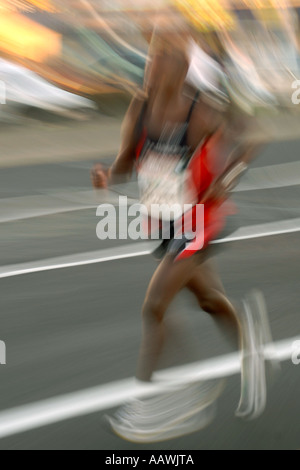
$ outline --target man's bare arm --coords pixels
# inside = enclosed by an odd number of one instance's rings
[[[128,181],[131,177],[135,162],[134,157],[136,146],[138,142],[138,137],[137,128],[144,104],[144,100],[140,98],[134,97],[131,102],[124,119],[121,128],[121,143],[119,152],[115,161],[112,165],[110,169],[104,169],[101,164],[96,164],[93,169],[91,174],[93,185],[97,188],[105,188],[109,185]]]
[[[125,116],[121,129],[121,146],[117,157],[110,170],[110,177],[109,182],[114,183],[125,177],[125,180],[131,177],[135,162],[134,157],[135,150],[138,143],[138,139],[139,137],[137,131],[138,122],[141,115],[144,103],[140,98],[133,98],[133,99]]]

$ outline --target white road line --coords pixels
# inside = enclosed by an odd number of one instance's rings
[[[257,168],[253,168],[247,172],[245,176],[242,179],[239,185],[235,188],[234,192],[248,191],[268,189],[288,187],[295,186],[300,184],[300,162],[291,162],[280,164]]]
[[[0,278],[6,278],[41,272],[77,267],[119,260],[150,255],[159,244],[159,242],[149,241],[150,242],[132,243],[124,246],[67,256],[58,257],[44,260],[0,267]],[[255,239],[299,232],[300,230],[300,218],[297,218],[284,221],[275,222],[241,228],[232,235],[223,239],[216,240],[211,244],[218,244]]]
[[[119,185],[112,187],[112,191],[99,191],[98,194],[91,190],[76,191],[59,189],[54,189],[45,194],[30,196],[0,199],[0,223],[4,223],[17,221],[69,212],[96,208],[100,203],[107,203],[118,205],[118,193],[123,194],[128,194],[129,203],[138,203],[138,188],[135,182],[130,183]],[[234,192],[239,192],[286,187],[300,185],[300,162],[287,163],[251,169],[243,178],[239,185],[234,190]]]
[[[94,252],[81,253],[76,255],[58,257],[40,261],[0,267],[0,278],[5,278],[48,271],[83,266],[136,257],[150,255],[157,243],[145,242],[143,243],[134,243],[124,246],[101,250]]]
[[[105,190],[97,192],[92,191],[64,191],[60,190],[54,191],[46,195],[5,198],[0,199],[0,223],[6,223],[20,221],[40,217],[91,209],[96,209],[101,204],[108,203],[119,207],[119,196],[113,188],[110,192]],[[130,204],[137,201],[128,196],[128,203]]]
[[[172,386],[195,381],[232,376],[240,372],[240,355],[236,353],[220,357],[214,358],[204,361],[182,366],[157,373],[154,380],[154,384],[138,386],[134,378],[115,382],[35,403],[4,411],[0,413],[0,439],[66,420],[116,407],[130,399],[146,397],[168,389]],[[281,341],[266,347],[265,352],[265,358],[280,361],[292,359],[294,341],[300,341],[300,336]]]
[[[235,232],[231,235],[223,239],[213,241],[212,244],[219,244],[240,241],[261,238],[274,236],[286,234],[295,233],[300,231],[300,218],[295,218],[282,221],[261,224],[240,228]]]

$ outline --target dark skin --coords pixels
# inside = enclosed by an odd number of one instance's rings
[[[134,156],[139,136],[136,135],[136,127],[145,102],[140,98],[134,98],[131,103],[123,122],[121,130],[121,146],[117,157],[110,170],[105,171],[101,164],[96,164],[91,173],[93,185],[99,189],[104,188],[111,184],[126,181],[131,175],[134,169],[135,161]],[[163,105],[155,100],[151,102],[150,97],[145,125],[152,136],[159,136],[165,122],[184,122],[188,114],[191,104],[191,99],[185,95],[179,100],[170,104],[166,110]],[[190,123],[188,133],[188,143],[191,149],[195,151],[205,137],[209,135],[213,135],[221,124],[224,118],[220,113],[212,109],[200,100],[194,110]]]
[[[163,46],[159,45],[153,57],[146,73],[148,94],[144,99],[140,95],[133,98],[123,121],[121,131],[121,146],[116,160],[109,171],[105,171],[101,165],[96,165],[92,171],[92,180],[95,187],[100,188],[125,180],[132,174],[135,162],[134,155],[140,136],[136,136],[136,128],[146,99],[147,101],[147,111],[144,124],[153,137],[159,137],[166,122],[177,124],[185,121],[197,90],[190,89],[184,84],[189,64],[182,50],[174,51],[174,46],[166,40]],[[207,104],[200,98],[193,112],[188,131],[188,144],[194,152],[206,136],[213,135],[226,119],[224,115]]]
[[[150,381],[156,368],[163,349],[168,331],[165,321],[165,315],[175,298],[183,289],[187,289],[194,294],[201,309],[211,315],[235,349],[242,346],[242,331],[236,310],[226,296],[222,283],[211,260],[207,260],[205,252],[201,253],[175,263],[171,255],[166,255],[159,265],[148,287],[143,307],[143,328],[142,341],[137,370],[137,378],[142,381]],[[166,122],[176,123],[185,122],[193,97],[186,96],[185,80],[188,64],[181,52],[174,54],[167,46],[163,54],[159,53],[154,55],[148,83],[150,89],[145,120],[148,132],[159,137]],[[122,127],[122,142],[119,153],[110,170],[106,171],[101,166],[95,166],[92,175],[94,187],[106,187],[110,184],[126,180],[131,175],[135,165],[135,150],[140,136],[136,136],[136,128],[144,103],[141,98],[134,98],[127,112]],[[202,142],[203,138],[214,136],[221,149],[226,149],[229,167],[230,162],[230,150],[232,146],[232,138],[227,130],[226,116],[210,106],[200,99],[193,112],[188,131],[188,143],[194,152]],[[220,195],[227,196],[226,188],[222,186],[220,176],[205,197],[213,198]]]

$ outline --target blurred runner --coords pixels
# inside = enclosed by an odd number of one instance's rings
[[[146,73],[146,97],[133,98],[122,127],[122,143],[118,157],[110,169],[106,170],[100,165],[96,165],[92,171],[93,184],[97,188],[105,188],[109,185],[124,181],[136,168],[141,192],[141,201],[147,208],[156,203],[167,204],[182,203],[182,193],[184,202],[189,203],[193,200],[193,208],[178,219],[169,219],[170,233],[167,237],[161,229],[162,244],[154,254],[160,263],[148,287],[143,308],[143,335],[136,377],[140,383],[150,382],[158,364],[168,332],[164,321],[167,310],[180,291],[187,288],[196,296],[201,309],[211,315],[236,350],[250,344],[243,361],[241,402],[237,413],[242,416],[258,415],[264,407],[264,397],[261,402],[256,396],[264,389],[264,372],[258,352],[261,345],[256,337],[250,309],[241,318],[226,295],[221,281],[210,258],[214,253],[210,242],[220,236],[226,228],[227,217],[235,212],[235,206],[228,201],[228,195],[254,156],[256,148],[234,149],[234,136],[229,128],[232,122],[227,109],[220,110],[207,103],[199,92],[186,86],[186,78],[189,68],[189,34],[177,34],[155,33],[149,52],[151,61]],[[222,384],[218,380],[202,384],[191,384],[185,388],[160,398],[134,402],[123,408],[110,421],[115,432],[123,438],[137,442],[145,442],[171,438],[203,428],[214,416],[213,406],[222,389]],[[197,204],[204,204],[204,228],[197,220]],[[184,221],[183,237],[177,239],[176,234],[182,227]],[[150,235],[152,230],[152,220],[145,224]],[[261,325],[260,311],[255,319],[256,324]],[[262,343],[265,339],[260,335],[259,339]]]

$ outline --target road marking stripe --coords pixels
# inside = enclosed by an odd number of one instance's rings
[[[132,182],[125,184],[113,186],[111,191],[99,191],[98,194],[92,190],[75,191],[58,189],[49,191],[47,195],[30,196],[10,198],[2,198],[0,210],[0,223],[4,223],[17,221],[75,211],[92,209],[97,207],[100,203],[107,203],[118,205],[118,200],[117,195],[121,195],[132,194],[128,197],[129,203],[138,203],[138,199],[135,199],[134,193],[138,198],[138,189],[136,183]],[[234,192],[241,192],[266,189],[280,188],[300,185],[300,162],[291,162],[282,164],[250,169],[239,184],[234,190]]]
[[[4,411],[0,413],[0,439],[66,420],[116,407],[133,398],[143,398],[168,389],[178,384],[231,376],[240,372],[240,353],[235,353],[178,367],[156,373],[153,384],[138,385],[134,378],[122,380],[81,391],[64,395],[35,403]],[[284,361],[292,358],[293,351],[293,345],[300,337],[294,337],[265,347],[265,358],[280,361]]]
[[[281,235],[295,233],[300,231],[300,218],[290,219],[281,221],[255,225],[246,227],[240,228],[235,232],[231,235],[223,239],[213,241],[212,244],[219,244],[247,240],[268,237]]]
[[[111,204],[115,206],[119,206],[119,193],[112,189],[111,191],[103,191],[95,192],[94,190],[86,191],[66,191],[58,190],[45,195],[5,198],[0,199],[0,223],[7,223],[20,221],[34,218],[78,211],[95,209],[101,204]],[[128,204],[138,202],[128,195]]]
[[[292,162],[250,169],[242,179],[238,186],[234,190],[234,192],[240,192],[258,190],[271,189],[295,186],[300,185],[300,161]]]
[[[132,243],[128,245],[91,252],[53,258],[47,260],[11,265],[0,267],[0,278],[6,278],[35,273],[84,266],[101,263],[150,255],[159,244],[159,242],[149,241],[148,242]],[[266,237],[295,233],[300,231],[300,218],[297,218],[284,221],[275,222],[246,227],[238,229],[233,235],[225,238],[213,241],[212,244],[218,244],[249,240]]]

